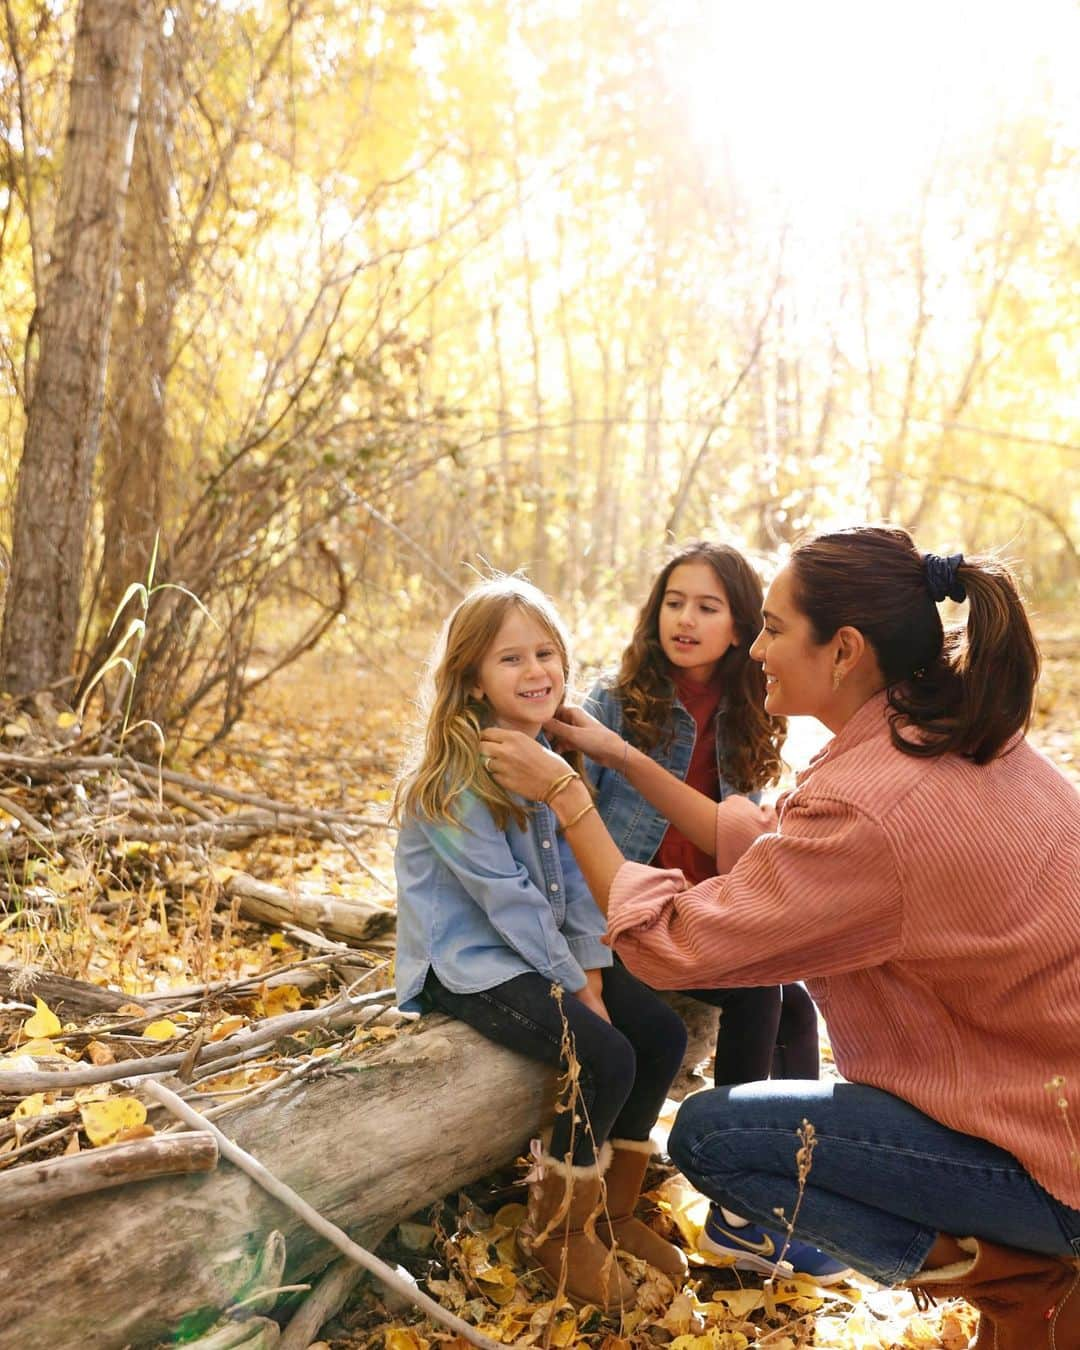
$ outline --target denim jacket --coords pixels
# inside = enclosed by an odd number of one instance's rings
[[[479,993],[531,970],[575,993],[586,985],[585,970],[611,966],[612,951],[600,941],[607,926],[563,837],[556,832],[556,818],[551,808],[531,802],[524,830],[511,820],[504,831],[497,828],[488,807],[472,793],[465,793],[457,805],[457,824],[434,823],[412,816],[403,822],[394,856],[398,893],[396,955],[397,1006],[409,1011],[424,1010],[418,997],[430,968],[446,988],[457,993]]]
[[[589,774],[597,790],[596,806],[616,844],[627,860],[646,864],[652,861],[668,827],[668,821],[658,812],[615,770],[606,769],[590,760],[587,764]],[[669,744],[655,747],[649,754],[652,759],[685,781],[697,735],[694,718],[677,697],[672,704],[676,730]],[[621,697],[602,680],[592,690],[584,703],[584,709],[626,740],[626,734]],[[718,731],[716,743],[720,801],[738,792],[723,777],[721,762],[723,747]],[[761,793],[753,792],[748,796],[758,803]]]

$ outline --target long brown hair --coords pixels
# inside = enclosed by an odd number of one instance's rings
[[[764,712],[765,680],[760,665],[749,658],[749,649],[760,627],[763,596],[760,578],[742,554],[731,546],[698,539],[681,547],[661,569],[638,615],[631,641],[625,650],[613,686],[622,703],[628,738],[646,753],[673,738],[675,686],[659,637],[659,614],[671,574],[681,563],[706,562],[725,591],[738,641],[721,659],[717,674],[726,696],[716,719],[724,776],[738,791],[749,792],[777,780],[783,767],[780,752],[786,732],[786,720]]]
[[[863,526],[815,537],[796,546],[791,556],[795,603],[809,619],[815,642],[826,643],[843,625],[857,628],[872,646],[888,688],[892,741],[910,755],[935,756],[952,750],[982,764],[996,756],[1009,739],[1029,725],[1040,664],[1038,649],[1013,577],[1000,558],[982,555],[961,561],[955,576],[966,593],[969,609],[966,624],[946,630],[928,586],[925,558],[904,529],[885,526]]]
[[[520,575],[492,577],[465,596],[448,619],[429,663],[429,674],[420,698],[425,722],[422,740],[417,743],[397,785],[391,817],[396,823],[411,815],[437,822],[455,823],[455,803],[469,790],[487,805],[499,829],[505,829],[511,817],[522,828],[526,821],[526,810],[484,770],[480,762],[480,734],[491,722],[489,705],[472,695],[480,665],[511,609],[517,609],[536,621],[549,636],[559,655],[568,688],[572,675],[568,638],[550,599]],[[581,772],[580,756],[564,756]]]

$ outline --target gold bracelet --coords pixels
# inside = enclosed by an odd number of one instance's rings
[[[581,777],[575,770],[570,770],[565,774],[553,780],[544,796],[540,800],[549,806],[553,799],[574,780]]]
[[[594,801],[591,801],[560,828],[563,833],[580,821],[591,811],[596,809]]]

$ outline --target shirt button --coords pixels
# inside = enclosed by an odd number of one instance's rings
[[[542,847],[545,849],[551,849],[551,841],[548,839],[543,839],[542,842]]]
[[[559,892],[559,887],[558,883],[551,883],[549,888],[551,892]]]

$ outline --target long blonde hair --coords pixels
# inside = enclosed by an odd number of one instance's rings
[[[470,791],[487,805],[498,828],[505,829],[511,817],[524,828],[527,813],[520,802],[499,786],[480,764],[479,737],[492,720],[488,704],[472,695],[480,665],[511,609],[517,609],[540,624],[558,651],[567,687],[571,679],[569,643],[561,621],[550,599],[521,576],[499,576],[485,581],[462,600],[448,619],[429,663],[429,677],[420,702],[426,719],[423,737],[416,745],[397,785],[391,819],[398,822],[409,816],[455,824],[455,806],[463,794]]]

